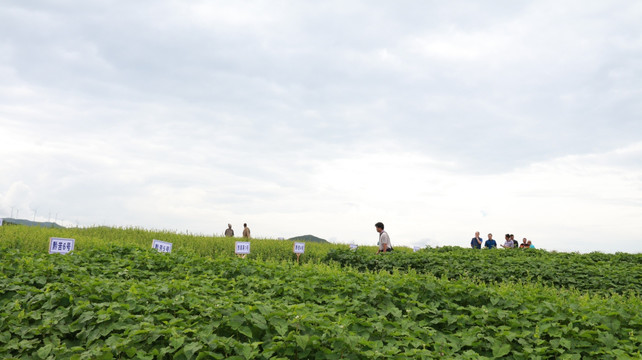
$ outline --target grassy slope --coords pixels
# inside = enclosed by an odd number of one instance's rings
[[[110,245],[134,245],[142,248],[151,247],[153,239],[171,242],[175,250],[188,250],[204,256],[234,256],[234,243],[243,239],[235,238],[216,237],[190,234],[181,234],[169,231],[157,231],[132,228],[109,228],[105,227],[53,229],[19,226],[2,226],[0,230],[0,247],[4,247],[47,252],[50,237],[74,238],[76,242],[75,247],[79,250]],[[252,239],[251,244],[251,254],[247,257],[259,259],[292,259],[296,258],[293,253],[293,243],[288,241]],[[301,261],[320,261],[330,249],[347,248],[347,245],[341,245],[325,243],[306,243],[306,253],[301,257]],[[371,251],[376,251],[373,246]]]

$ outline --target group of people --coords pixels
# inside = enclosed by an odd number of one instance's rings
[[[493,239],[493,235],[489,233],[488,235],[488,239],[484,242],[480,236],[480,232],[476,232],[474,237],[471,241],[471,247],[474,249],[481,249],[483,245],[483,247],[490,249],[497,248],[498,246],[497,242]],[[500,246],[506,248],[535,248],[532,244],[532,242],[526,238],[524,238],[521,244],[515,239],[513,234],[505,234],[505,242]]]
[[[247,223],[245,223],[243,224],[244,228],[242,235],[243,239],[244,238],[250,239],[251,238],[249,226],[248,228]],[[224,234],[226,238],[227,237],[234,237],[234,232],[231,224],[228,224],[228,229],[226,229]]]
[[[379,234],[378,249],[377,253],[393,252],[393,248],[390,241],[390,237],[384,229],[384,224],[380,222],[375,224],[375,229]],[[474,237],[471,241],[471,247],[474,249],[480,249],[483,247],[490,249],[498,248],[497,242],[493,239],[493,235],[489,233],[488,235],[488,239],[484,241],[480,236],[480,232],[476,232]],[[505,243],[499,246],[505,248],[535,248],[530,240],[524,237],[521,244],[516,241],[513,234],[505,234]]]
[[[384,253],[393,251],[389,235],[387,233],[384,229],[384,225],[381,221],[375,224],[375,228],[379,235],[379,240],[377,244],[379,248],[377,253]],[[497,248],[498,244],[493,238],[493,235],[489,233],[488,238],[485,242],[480,236],[480,232],[476,232],[474,237],[471,241],[471,247],[474,249],[481,249],[483,247],[490,249]],[[505,234],[505,243],[500,246],[504,248],[534,248],[530,240],[524,238],[522,243],[520,244],[515,240],[513,234]],[[246,223],[243,223],[244,228],[242,237],[249,239],[250,237],[250,230]],[[231,224],[228,224],[228,229],[225,230],[225,237],[234,237],[234,232]]]

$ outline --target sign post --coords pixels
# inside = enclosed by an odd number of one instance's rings
[[[350,248],[352,251],[356,251],[358,247],[358,245],[352,244],[351,243]]]
[[[296,254],[297,258],[297,263],[299,263],[300,257],[305,251],[305,243],[301,243],[295,242],[293,245],[293,252]]]
[[[53,254],[55,253],[62,254],[66,254],[74,250],[75,243],[75,239],[59,238],[51,237],[49,243],[49,254]]]
[[[171,253],[173,245],[172,243],[162,241],[154,239],[152,243],[152,247],[162,253]]]
[[[235,254],[241,257],[241,258],[245,258],[247,256],[246,255],[250,254],[250,242],[244,242],[238,241],[236,242],[235,243]]]
[[[418,246],[414,246],[413,249],[414,252],[418,252],[421,248]]]

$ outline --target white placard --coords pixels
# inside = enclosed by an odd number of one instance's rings
[[[3,220],[4,219],[0,218],[0,226],[4,225],[3,224]]]
[[[421,248],[418,246],[414,246],[413,248],[414,252],[418,252]]]
[[[57,253],[61,254],[65,254],[70,252],[74,250],[75,240],[76,239],[60,238],[51,237],[49,245],[49,253],[52,254]]]
[[[173,244],[171,243],[158,240],[154,239],[151,247],[163,253],[171,253]]]
[[[280,237],[276,240],[285,240],[285,238],[284,237]]]
[[[351,250],[356,251],[358,247],[358,245],[352,244],[351,243],[350,248]]]
[[[238,254],[250,254],[250,242],[241,242],[237,241],[236,243],[235,241],[235,253]]]
[[[303,254],[305,251],[305,243],[301,243],[295,242],[293,248],[294,253],[297,254]]]

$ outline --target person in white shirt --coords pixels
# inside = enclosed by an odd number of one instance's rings
[[[510,234],[506,234],[505,237],[506,241],[505,242],[502,246],[504,248],[512,248],[514,247],[514,243],[513,240],[511,240]]]
[[[384,230],[384,224],[380,222],[379,222],[375,224],[376,231],[379,233],[379,243],[378,241],[379,248],[377,252],[377,254],[382,253],[393,251],[391,244],[389,235]]]

